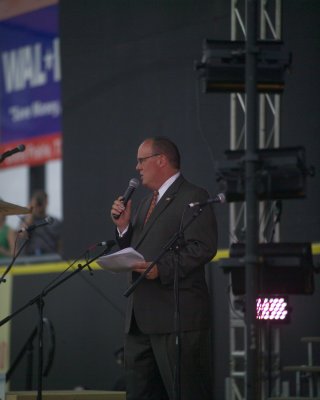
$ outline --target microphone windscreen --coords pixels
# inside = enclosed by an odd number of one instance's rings
[[[136,178],[132,178],[129,182],[129,187],[133,187],[136,188],[138,187],[140,183],[138,179]]]
[[[23,152],[25,149],[25,145],[23,144],[21,144],[17,146],[17,149],[21,152]]]

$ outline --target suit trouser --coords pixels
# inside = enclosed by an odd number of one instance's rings
[[[125,344],[125,359],[127,394],[127,400],[174,400],[174,374],[176,363],[175,334],[171,333],[167,334],[142,334],[136,326],[131,332],[126,335]],[[212,400],[212,388],[210,354],[210,337],[209,330],[202,330],[198,331],[181,332],[181,400],[193,400],[197,399],[206,400]]]

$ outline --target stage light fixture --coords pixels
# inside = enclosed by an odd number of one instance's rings
[[[257,198],[262,201],[267,200],[298,198],[304,198],[306,195],[306,180],[307,176],[314,176],[314,167],[307,168],[306,163],[305,151],[304,147],[291,147],[267,149],[258,149],[256,162]],[[244,150],[228,150],[224,152],[228,161],[216,164],[216,179],[219,183],[221,191],[225,193],[227,202],[245,201],[245,188],[246,184],[245,177],[245,157],[246,155]]]
[[[276,322],[287,321],[289,317],[288,298],[286,297],[279,297],[270,296],[266,297],[260,297],[256,299],[256,319],[262,321],[274,321]]]
[[[314,276],[315,270],[312,256],[311,243],[306,242],[304,243],[261,243],[258,245],[257,286],[257,293],[259,296],[266,295],[279,295],[302,294],[306,295],[314,293]],[[230,258],[220,260],[219,263],[225,273],[231,273],[231,277],[232,291],[234,295],[243,295],[246,293],[245,282],[245,268],[246,264],[245,257],[245,243],[232,243],[230,249]]]
[[[201,61],[196,64],[196,68],[199,72],[201,84],[204,92],[245,92],[245,70],[246,56],[245,41],[229,41],[205,39],[203,46],[203,53]],[[283,42],[274,40],[270,41],[264,40],[259,40],[253,50],[257,55],[257,89],[259,92],[280,93],[284,90],[284,73],[291,63],[291,54],[283,49]]]

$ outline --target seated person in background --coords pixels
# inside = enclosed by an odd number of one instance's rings
[[[26,239],[29,235],[29,239],[24,249],[23,255],[39,255],[57,253],[61,253],[61,239],[62,223],[58,219],[50,217],[52,219],[52,223],[40,227],[35,229],[29,233],[25,232],[22,236]],[[41,190],[36,190],[31,197],[30,205],[31,213],[24,218],[20,228],[26,228],[31,225],[36,224],[40,224],[48,215],[47,213],[48,197],[45,191]]]
[[[10,226],[6,224],[6,216],[1,214],[0,215],[0,258],[5,257],[9,257],[13,255],[15,242],[16,234],[14,230],[9,227]]]

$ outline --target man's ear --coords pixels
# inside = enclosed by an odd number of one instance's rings
[[[162,154],[158,157],[157,163],[158,161],[158,165],[162,167],[166,165],[167,165],[168,161],[166,157]]]

